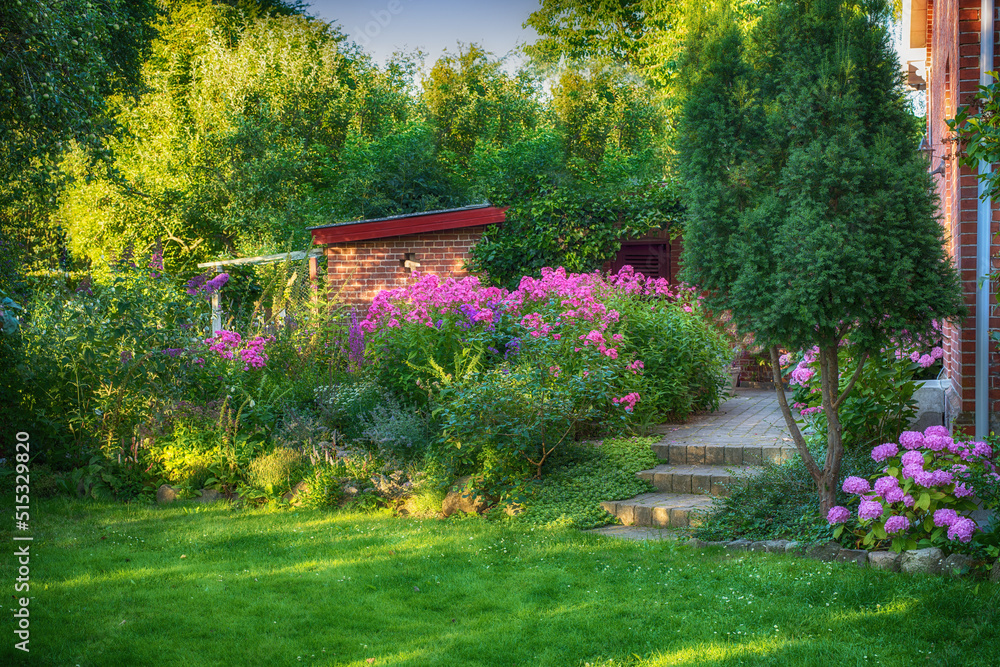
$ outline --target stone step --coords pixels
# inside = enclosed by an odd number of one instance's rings
[[[659,492],[677,494],[704,494],[716,496],[728,496],[728,485],[740,477],[752,476],[760,473],[761,468],[749,466],[734,467],[699,465],[660,465],[652,469],[638,472],[636,476],[651,483]]]
[[[710,496],[697,494],[648,493],[626,500],[602,502],[602,507],[611,514],[617,517],[625,526],[643,526],[661,528],[680,528],[700,525],[702,519],[711,508],[712,500]]]
[[[765,445],[749,445],[716,443],[694,444],[675,442],[665,439],[651,446],[658,458],[672,465],[749,466],[760,465],[764,462],[778,463],[790,460],[796,451],[795,446]]]

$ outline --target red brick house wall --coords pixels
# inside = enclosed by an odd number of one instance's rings
[[[420,265],[416,270],[422,273],[432,273],[442,278],[458,278],[470,275],[464,266],[471,249],[482,236],[486,227],[479,226],[343,243],[326,246],[328,288],[331,295],[339,295],[337,300],[352,305],[367,306],[381,290],[405,286],[412,271],[402,265],[409,256]]]
[[[971,102],[980,80],[980,0],[927,0],[926,24],[927,36],[927,99],[928,139],[932,148],[931,169],[944,163],[944,171],[934,176],[948,251],[960,272],[965,300],[969,307],[969,318],[944,327],[944,366],[951,383],[950,409],[952,421],[958,425],[970,425],[974,420],[975,345],[976,239],[978,196],[976,171],[959,165],[955,155],[956,149],[944,120],[954,117],[957,108]],[[990,396],[991,428],[995,428],[993,415],[1000,414],[1000,359],[993,345],[990,356]],[[999,230],[997,207],[993,204],[993,235]],[[1000,327],[1000,318],[991,317],[990,329]],[[1000,60],[995,57],[993,69],[1000,67]]]

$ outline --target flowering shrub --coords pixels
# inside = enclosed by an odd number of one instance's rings
[[[912,398],[920,383],[916,378],[922,371],[934,365],[943,355],[942,348],[935,346],[926,351],[917,344],[901,336],[899,344],[895,350],[884,350],[881,356],[868,358],[851,392],[839,412],[845,447],[866,447],[906,428],[916,415],[916,403]],[[779,360],[794,391],[793,407],[799,410],[802,417],[821,433],[825,433],[826,425],[821,402],[818,347],[798,353],[783,355]],[[840,349],[840,389],[843,390],[854,374],[857,367],[857,354],[852,346],[845,342]]]
[[[953,548],[970,542],[978,529],[974,521],[965,514],[979,508],[971,498],[976,492],[970,480],[984,478],[995,484],[1000,478],[994,467],[995,451],[985,442],[964,442],[954,440],[943,426],[931,426],[923,432],[906,431],[901,434],[897,443],[884,443],[872,449],[872,460],[886,464],[883,470],[869,479],[853,476],[844,479],[842,490],[858,498],[857,521],[853,532],[864,547],[871,549],[889,541],[894,551],[930,546]],[[852,515],[844,506],[835,506],[828,512],[827,521],[838,526],[834,536],[839,537],[847,527]]]
[[[555,375],[570,372],[590,373],[595,362],[614,370],[609,384],[603,385],[607,402],[616,399],[623,412],[670,412],[682,417],[693,409],[717,404],[722,381],[724,346],[701,316],[697,298],[688,290],[675,290],[664,279],[649,279],[625,266],[618,274],[606,278],[600,274],[567,274],[564,269],[544,269],[540,278],[523,277],[516,291],[483,286],[476,277],[440,281],[435,275],[420,276],[409,286],[379,293],[360,326],[368,336],[368,348],[372,364],[383,385],[400,395],[419,402],[436,380],[428,357],[454,379],[460,374],[507,365],[540,362]]]

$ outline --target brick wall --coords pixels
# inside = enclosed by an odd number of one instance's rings
[[[933,150],[932,169],[945,159],[945,172],[934,177],[940,200],[941,220],[945,233],[947,249],[960,272],[965,300],[969,307],[969,318],[944,327],[944,364],[953,388],[952,419],[961,426],[974,421],[976,238],[978,197],[976,171],[958,164],[945,120],[954,116],[957,108],[970,102],[979,84],[980,0],[928,0],[927,9],[928,51],[927,64],[928,80],[927,98],[928,136]],[[991,425],[996,423],[995,415],[1000,415],[1000,356],[994,348],[990,351],[990,387]],[[1000,230],[998,210],[993,206],[993,234]],[[1000,317],[991,317],[990,328],[1000,328]],[[995,58],[994,69],[1000,65],[1000,58]]]
[[[469,251],[482,236],[485,227],[479,226],[432,233],[425,233],[330,245],[325,247],[330,295],[339,294],[338,301],[352,305],[367,306],[380,290],[404,286],[409,280],[410,270],[401,265],[409,254],[421,265],[416,270],[422,273],[433,273],[443,278],[468,276],[464,265],[469,256]]]

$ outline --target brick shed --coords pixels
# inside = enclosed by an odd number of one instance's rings
[[[946,238],[946,247],[959,270],[970,317],[945,328],[944,339],[948,422],[975,427],[977,438],[1000,426],[1000,358],[987,336],[988,329],[1000,328],[1000,320],[994,312],[996,301],[991,280],[978,281],[995,268],[996,245],[995,236],[1000,229],[997,203],[982,199],[976,169],[960,166],[956,157],[957,148],[945,121],[954,117],[959,107],[971,103],[980,83],[990,79],[983,73],[1000,68],[997,52],[996,10],[993,0],[903,0],[902,62],[909,86],[926,94],[927,124],[924,146],[939,196],[940,215]]]
[[[452,209],[334,224],[310,228],[314,245],[322,246],[327,259],[328,286],[333,294],[339,292],[341,301],[354,305],[368,305],[380,290],[404,286],[413,270],[435,274],[443,278],[468,276],[465,266],[470,250],[482,236],[486,226],[505,221],[505,210],[485,204]]]

